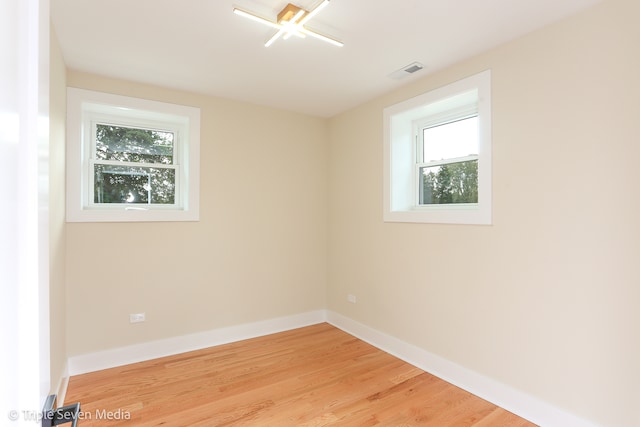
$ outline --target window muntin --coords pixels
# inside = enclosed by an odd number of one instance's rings
[[[176,137],[176,131],[140,128],[131,126],[122,126],[106,123],[97,123],[93,135],[95,139],[94,148],[94,159],[99,160],[111,160],[123,162],[152,163],[173,164],[174,162],[176,144],[174,144]]]
[[[199,196],[200,110],[197,108],[73,88],[67,88],[67,222],[199,221]]]
[[[474,156],[478,156],[479,150],[478,127],[478,120],[477,113],[471,116],[432,125],[425,126],[421,128],[420,137],[418,146],[423,154],[417,158],[422,158],[422,163],[438,162],[444,160]]]
[[[174,168],[155,168],[124,166],[93,163],[94,195],[93,205],[98,206],[102,204],[124,204],[165,205],[174,206],[176,198],[175,190],[176,172]]]
[[[176,205],[176,180],[180,172],[176,153],[178,145],[178,130],[160,130],[98,122],[92,125],[92,158],[90,162],[92,183],[88,188],[93,188],[93,202],[89,205],[95,207],[105,204]]]
[[[418,205],[455,204],[478,204],[478,167],[479,151],[478,116],[475,114],[467,117],[463,117],[441,123],[419,126],[417,137],[417,155]]]
[[[478,159],[465,161],[451,162],[437,166],[419,167],[419,183],[420,187],[419,194],[419,204],[422,205],[469,204],[467,205],[477,204],[478,200]]]
[[[467,224],[491,224],[492,185],[491,180],[491,71],[487,70],[477,74],[385,108],[383,113],[384,125],[384,143],[383,216],[385,221],[399,222]],[[425,130],[464,120],[473,117],[477,117],[477,152],[464,146],[457,152],[443,154],[425,140]],[[455,173],[457,177],[454,181],[441,179],[441,187],[447,190],[444,197],[433,197],[436,186],[434,179],[444,169],[443,175]],[[477,168],[477,196],[475,195],[473,179]]]

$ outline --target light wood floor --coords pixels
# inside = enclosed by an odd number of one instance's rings
[[[163,426],[426,426],[529,427],[533,424],[402,361],[330,325],[325,323],[268,336],[77,376],[71,377],[65,401],[69,403],[80,401],[83,417],[78,426],[131,426],[140,427]],[[106,420],[109,415],[116,419]]]

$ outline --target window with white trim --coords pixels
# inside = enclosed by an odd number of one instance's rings
[[[67,200],[67,221],[74,222],[115,221],[197,221],[199,217],[199,143],[200,111],[196,108],[84,90],[69,87],[68,91]]]
[[[489,70],[384,109],[384,221],[395,222],[451,223],[466,224],[491,224],[491,123],[490,72]]]

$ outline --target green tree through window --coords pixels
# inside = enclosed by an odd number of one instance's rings
[[[421,168],[423,176],[421,199],[421,204],[443,204],[478,203],[478,160],[461,162],[444,164],[439,166]]]
[[[160,130],[152,130],[104,124],[97,124],[96,129],[96,136],[94,174],[94,203],[162,204],[175,204],[176,169],[174,163],[174,133]]]

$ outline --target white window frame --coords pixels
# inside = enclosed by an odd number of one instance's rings
[[[199,221],[199,198],[200,110],[196,108],[75,88],[67,88],[67,222],[132,222],[155,221]],[[176,171],[176,194],[175,205],[150,204],[94,204],[94,189],[95,131],[97,123],[102,124],[169,131],[174,133],[174,163],[173,167]],[[125,167],[129,163],[122,163]]]
[[[459,224],[492,224],[491,129],[491,74],[490,69],[383,109],[384,131],[384,189],[383,219],[387,222],[438,223]],[[462,204],[419,205],[419,187],[419,130],[430,124],[441,123],[470,114],[477,114],[479,131],[478,176],[478,203]]]

